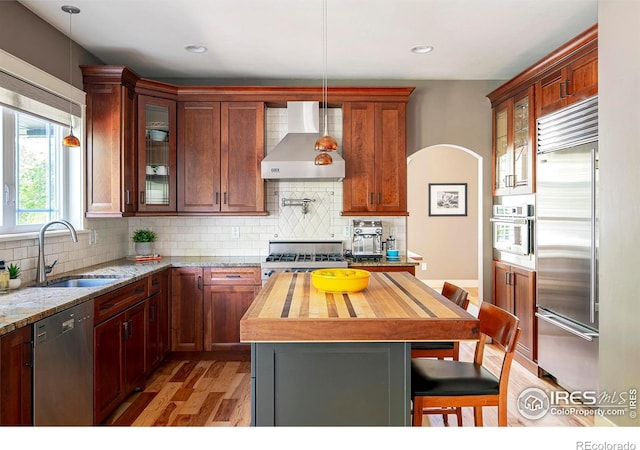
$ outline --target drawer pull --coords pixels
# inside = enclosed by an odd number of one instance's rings
[[[229,278],[241,278],[241,275],[237,274],[228,274],[224,277]]]
[[[100,305],[100,310],[102,311],[107,310],[114,307],[116,305],[113,303],[105,303]]]

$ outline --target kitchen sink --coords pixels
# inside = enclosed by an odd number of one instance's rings
[[[46,281],[48,282],[40,284],[36,287],[93,287],[100,286],[111,283],[117,280],[120,277],[112,276],[91,276],[85,277],[79,276],[81,277],[69,277],[61,279]]]

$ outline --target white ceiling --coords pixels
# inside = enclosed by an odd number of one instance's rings
[[[126,65],[142,76],[152,78],[183,78],[319,79],[322,75],[322,0],[20,0],[22,4],[66,35],[69,30],[69,15],[61,10],[61,5],[68,4],[81,8],[81,13],[72,17],[72,38],[107,64]],[[328,0],[327,74],[329,79],[509,79],[554,49],[597,22],[597,0]],[[421,55],[410,53],[410,47],[422,44],[435,46],[433,53]],[[199,54],[188,53],[183,47],[190,44],[205,45],[209,51]]]

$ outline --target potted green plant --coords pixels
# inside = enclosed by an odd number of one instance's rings
[[[9,273],[9,289],[15,289],[19,288],[21,284],[21,279],[17,277],[19,276],[21,270],[19,266],[12,263],[7,266],[7,270]]]
[[[139,229],[134,231],[132,239],[135,244],[135,255],[140,256],[151,255],[153,248],[153,243],[156,239],[156,234],[152,230],[144,229]]]

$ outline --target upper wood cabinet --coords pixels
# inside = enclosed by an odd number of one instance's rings
[[[178,168],[179,172],[178,201],[178,212],[207,212],[240,214],[245,213],[265,213],[264,184],[260,174],[260,163],[264,156],[264,102],[180,102],[178,110]]]
[[[345,160],[346,172],[343,184],[343,215],[407,215],[406,115],[406,103],[384,102],[345,102],[343,106],[343,156]]]
[[[543,116],[574,103],[597,94],[598,90],[598,60],[597,49],[592,49],[582,56],[555,70],[537,83],[538,101],[538,116]]]
[[[534,189],[533,180],[535,156],[535,118],[533,110],[534,86],[499,104],[493,111],[493,159],[494,163],[493,178],[493,195],[532,193]]]
[[[87,178],[87,194],[86,217],[117,217],[134,215],[136,209],[136,155],[135,138],[136,114],[135,75],[123,66],[108,66],[104,68],[93,66],[81,66],[84,79],[84,88],[87,94],[86,124]]]
[[[140,95],[138,101],[138,181],[139,185],[138,202],[138,211],[145,212],[176,212],[176,136],[177,132],[176,119],[176,102],[172,100]]]
[[[87,98],[87,217],[109,217],[139,215],[267,215],[260,164],[265,154],[265,107],[285,107],[287,101],[321,101],[321,87],[274,86],[180,86],[142,78],[124,66],[81,66]],[[344,155],[347,160],[344,211],[345,215],[406,215],[406,104],[414,87],[333,87],[328,90],[333,104],[346,108],[345,123],[349,131],[344,136]]]
[[[494,196],[535,192],[536,121],[540,117],[576,102],[597,94],[597,23],[489,94],[493,110],[493,192]]]

